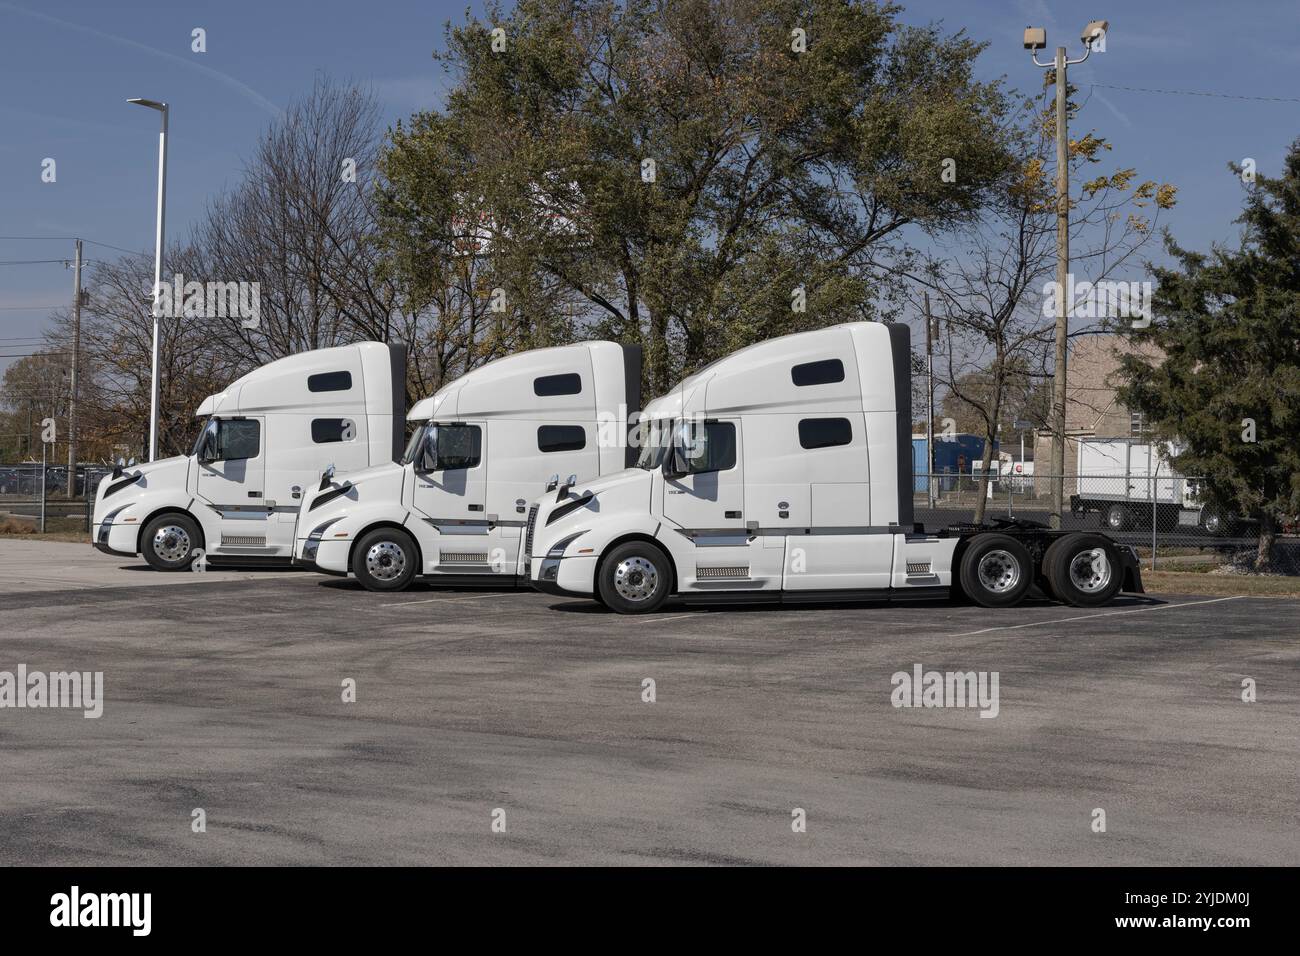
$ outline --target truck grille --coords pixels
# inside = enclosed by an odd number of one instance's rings
[[[266,547],[266,540],[265,536],[247,536],[223,535],[221,539],[223,546],[254,547]]]
[[[531,557],[535,525],[539,508],[538,504],[533,504],[529,510],[526,524],[524,544],[525,555]]]

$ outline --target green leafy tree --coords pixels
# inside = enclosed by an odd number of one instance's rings
[[[938,230],[970,222],[1011,166],[1001,130],[1007,102],[999,84],[975,81],[972,64],[983,46],[960,33],[902,25],[898,5],[836,0],[523,0],[509,12],[490,4],[484,19],[449,28],[443,62],[454,79],[444,110],[421,113],[391,132],[381,165],[381,237],[393,268],[413,295],[437,296],[472,256],[486,286],[507,290],[504,324],[520,347],[582,332],[643,343],[652,392],[737,347],[773,335],[883,314],[889,294],[882,289],[906,226]]]
[[[1153,297],[1154,320],[1149,328],[1133,330],[1134,340],[1154,344],[1164,356],[1159,361],[1132,354],[1124,359],[1122,369],[1128,383],[1118,391],[1121,403],[1143,412],[1161,438],[1179,441],[1182,450],[1172,461],[1182,474],[1204,476],[1214,505],[1258,519],[1261,528],[1255,567],[1260,571],[1272,566],[1279,520],[1300,510],[1300,138],[1288,149],[1281,177],[1258,176],[1247,187],[1238,248],[1214,247],[1207,255],[1183,249],[1167,234],[1166,247],[1178,267],[1154,269],[1159,285]]]

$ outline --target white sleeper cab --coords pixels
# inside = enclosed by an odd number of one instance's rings
[[[627,418],[639,406],[640,348],[599,341],[529,351],[498,359],[470,372],[414,405],[407,418],[418,424],[400,461],[339,478],[327,474],[302,499],[295,556],[297,563],[331,574],[353,574],[368,590],[401,591],[418,575],[435,584],[510,585],[524,583],[520,545],[528,504],[546,489],[568,488],[575,481],[622,470],[628,465]]]
[[[290,563],[301,496],[330,464],[340,472],[364,469],[402,455],[404,434],[406,345],[366,342],[301,353],[276,360],[242,377],[201,404],[196,414],[206,419],[190,454],[116,470],[99,484],[93,517],[92,541],[98,550],[127,557],[142,553],[152,568],[171,571],[190,569],[197,555],[243,564]]]
[[[688,378],[646,407],[632,441],[638,446],[637,467],[543,495],[529,510],[525,547],[532,586],[548,593],[593,597],[620,613],[652,612],[674,593],[691,602],[816,601],[963,594],[986,607],[1014,606],[1035,582],[1062,602],[1089,606],[1108,602],[1121,587],[1141,591],[1136,554],[1100,534],[1059,532],[1026,522],[1004,522],[996,527],[957,526],[930,535],[913,523],[912,503],[909,329],[901,324],[854,323],[772,339],[737,351]]]

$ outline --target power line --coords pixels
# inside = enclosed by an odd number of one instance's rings
[[[1144,88],[1104,84],[1090,84],[1096,88],[1123,90],[1127,91],[1176,95],[1195,96],[1273,102],[1279,102],[1300,103],[1300,98],[1245,95],[1218,92],[1175,90],[1166,89]]]

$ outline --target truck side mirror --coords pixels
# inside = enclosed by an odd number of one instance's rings
[[[675,445],[670,447],[668,454],[664,458],[662,469],[664,478],[668,480],[675,480],[686,476],[689,472],[688,464],[680,448]]]
[[[335,466],[332,462],[323,472],[319,486],[317,491],[324,491],[330,485],[335,472]]]

